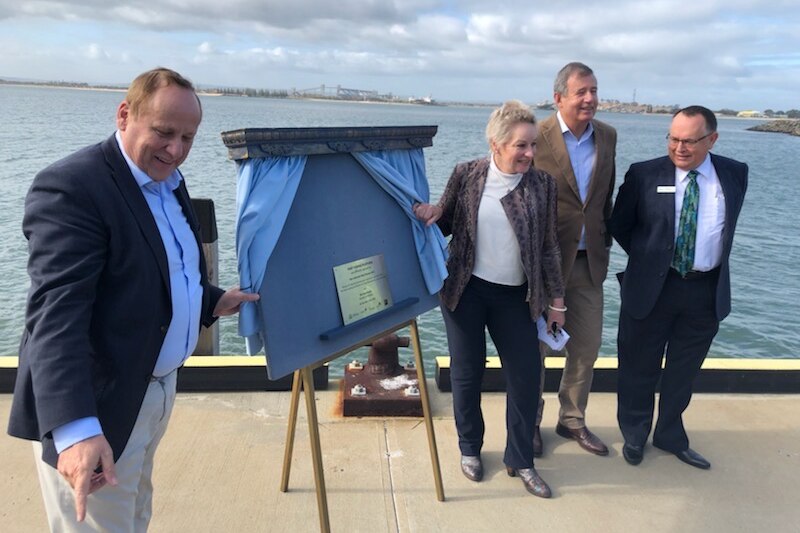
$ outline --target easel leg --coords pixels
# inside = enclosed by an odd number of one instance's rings
[[[301,384],[302,379],[300,370],[296,370],[293,375],[293,379],[290,403],[290,407],[285,444],[285,449],[282,478],[281,484],[280,488],[281,492],[287,492],[290,474],[293,451],[294,439],[295,435]]]
[[[315,479],[317,500],[320,522],[320,531],[324,533],[330,533],[330,528],[323,468],[318,422],[315,400],[315,394],[312,367],[306,367],[301,370],[305,395],[313,464]]]
[[[410,321],[410,333],[415,355],[415,360],[424,418],[426,426],[427,432],[435,485],[438,501],[443,501],[445,500],[437,447],[433,424],[423,360],[416,319]]]

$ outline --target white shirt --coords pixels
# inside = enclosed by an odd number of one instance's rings
[[[699,195],[697,229],[693,270],[702,271],[709,271],[719,266],[721,262],[722,250],[722,236],[725,219],[725,197],[716,172],[709,154],[706,159],[695,169],[698,173],[697,180],[699,191]],[[680,217],[685,191],[689,181],[687,176],[689,171],[676,168],[675,173],[675,241],[679,231]]]
[[[517,286],[524,284],[526,280],[521,259],[519,244],[500,200],[515,188],[521,182],[522,174],[506,174],[498,169],[492,158],[478,211],[475,262],[472,274],[484,280],[502,285]]]

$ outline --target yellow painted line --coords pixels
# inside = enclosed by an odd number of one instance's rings
[[[785,371],[800,370],[800,359],[746,359],[724,358],[707,358],[702,367],[703,369],[726,370],[766,370]]]
[[[702,368],[708,370],[748,370],[771,371],[800,371],[800,359],[754,359],[732,358],[706,358]],[[265,356],[249,356],[227,355],[225,356],[191,356],[184,365],[190,367],[266,367]],[[594,367],[598,369],[614,369],[618,366],[616,357],[599,357]],[[16,368],[18,363],[18,356],[0,356],[0,368],[11,369]],[[546,357],[546,368],[563,368],[565,359],[561,357]],[[434,359],[440,368],[449,368],[451,359],[447,356],[439,356]],[[487,360],[486,368],[501,368],[500,359],[496,356],[489,356]]]
[[[266,363],[265,356],[191,356],[186,362],[184,366],[197,368],[210,367],[265,367]],[[2,356],[0,359],[0,368],[16,368],[18,364],[18,356]]]
[[[190,356],[183,366],[196,368],[203,367],[266,367],[266,361],[265,356]]]
[[[753,359],[731,358],[706,358],[701,368],[707,370],[747,370],[770,371],[800,371],[800,359]],[[594,365],[595,369],[617,369],[617,357],[599,357]],[[546,357],[545,362],[546,368],[564,369],[565,357]],[[438,356],[435,360],[439,368],[450,368],[450,356]],[[486,368],[501,368],[499,356],[491,356],[487,358]]]

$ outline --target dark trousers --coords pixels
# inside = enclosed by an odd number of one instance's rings
[[[719,326],[715,311],[716,273],[697,279],[683,279],[671,269],[661,293],[651,313],[642,320],[635,319],[627,313],[624,300],[621,307],[618,334],[618,422],[625,441],[634,445],[644,445],[652,427],[656,388],[660,379],[661,383],[658,418],[653,435],[653,445],[674,453],[685,450],[690,446],[682,420],[682,414],[688,406],[691,398],[693,381],[701,366]],[[662,362],[666,347],[666,356],[663,371]]]
[[[529,305],[526,301],[527,285],[516,287],[494,284],[473,276],[464,291],[455,310],[451,312],[443,304],[441,308],[446,328],[451,359],[451,379],[455,421],[462,455],[477,456],[481,452],[485,428],[481,407],[481,385],[486,359],[486,341],[485,332],[487,328],[497,348],[506,382],[506,425],[507,433],[504,464],[517,469],[533,467],[533,433],[538,399],[537,394],[541,368],[536,325],[530,315]]]

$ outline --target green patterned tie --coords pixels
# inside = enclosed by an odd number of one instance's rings
[[[676,242],[675,251],[671,266],[683,276],[692,269],[694,261],[699,197],[699,189],[697,181],[697,171],[693,170],[687,174],[689,181],[685,190],[680,217],[678,238]]]

